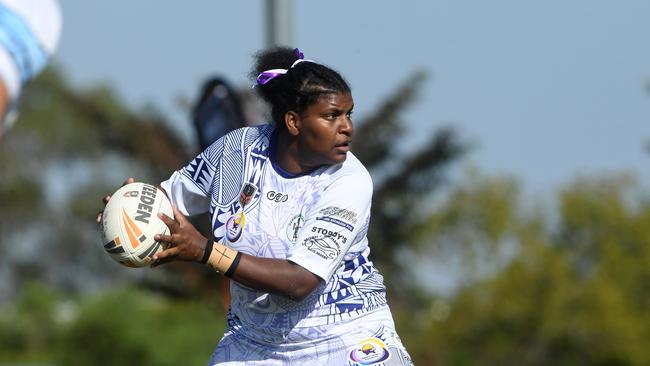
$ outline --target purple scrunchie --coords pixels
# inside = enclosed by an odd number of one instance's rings
[[[258,75],[257,80],[257,85],[263,85],[267,83],[274,78],[284,74],[289,70],[287,69],[273,69],[262,72]],[[294,67],[298,63],[304,59],[304,54],[298,49],[300,48],[295,48],[294,51],[297,59],[290,68]]]

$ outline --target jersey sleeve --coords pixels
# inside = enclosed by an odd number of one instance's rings
[[[300,230],[295,246],[289,251],[287,259],[305,268],[319,277],[327,281],[341,264],[344,257],[352,245],[365,239],[365,235],[360,235],[370,214],[371,202],[373,188],[370,176],[366,174],[345,175],[336,179],[324,190],[322,195],[306,214],[304,227]]]
[[[161,183],[161,187],[164,189],[172,204],[176,206],[183,215],[191,216],[207,212],[209,209],[212,186],[214,176],[220,162],[219,157],[223,148],[223,139],[220,139],[209,147],[195,158],[183,168],[173,173],[169,179]]]

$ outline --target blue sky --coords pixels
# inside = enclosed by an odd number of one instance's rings
[[[411,127],[408,139],[397,143],[424,143],[421,130],[430,131],[442,125],[455,125],[463,138],[477,145],[467,159],[487,173],[517,175],[530,190],[550,190],[568,182],[578,174],[586,174],[633,171],[647,182],[650,157],[643,144],[650,139],[650,50],[648,46],[650,1],[613,1],[597,0],[497,1],[305,1],[293,3],[294,42],[310,58],[337,68],[350,82],[354,91],[356,116],[364,116],[397,85],[419,67],[431,75],[418,101],[404,117]],[[187,139],[191,138],[186,116],[175,101],[178,96],[193,99],[201,80],[215,74],[227,76],[234,84],[245,85],[253,53],[265,46],[263,1],[196,1],[113,0],[109,2],[61,0],[64,16],[63,36],[55,60],[76,85],[85,86],[99,82],[111,85],[125,101],[136,108],[150,102],[162,110]]]

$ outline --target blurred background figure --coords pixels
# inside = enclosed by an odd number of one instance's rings
[[[18,114],[18,105],[22,89],[43,69],[56,49],[60,37],[62,25],[61,9],[57,0],[0,0],[0,137],[14,124]]]
[[[213,77],[205,81],[201,89],[198,99],[193,107],[192,118],[198,138],[200,149],[204,150],[220,137],[235,129],[246,125],[241,101],[236,92],[224,78],[218,77]]]
[[[208,77],[200,88],[198,96],[192,108],[191,117],[196,133],[199,151],[203,151],[222,136],[235,129],[248,125],[244,110],[246,104],[246,97],[242,98],[239,94],[224,77],[216,76]],[[230,294],[229,290],[230,282],[228,278],[220,276],[216,279],[223,308],[226,312],[230,303]],[[211,234],[211,226],[209,220],[198,218],[193,218],[193,222],[206,236]]]

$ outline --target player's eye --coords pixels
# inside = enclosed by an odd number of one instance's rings
[[[330,113],[326,113],[324,116],[324,118],[330,121],[333,121],[337,119],[341,114],[340,112],[332,112]]]

